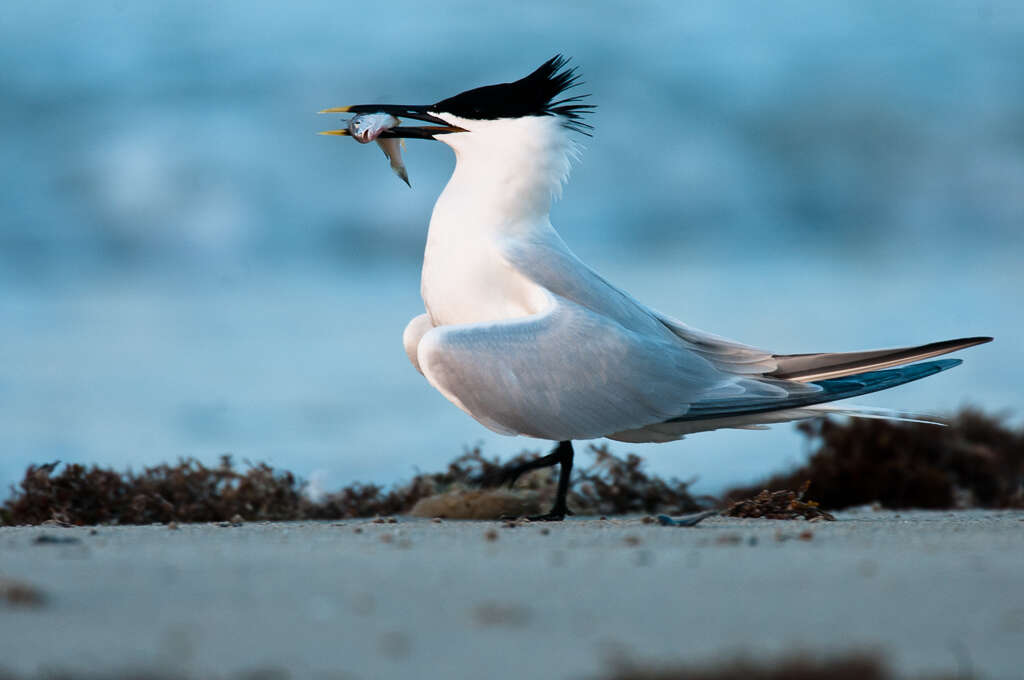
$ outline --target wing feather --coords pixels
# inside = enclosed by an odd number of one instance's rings
[[[553,295],[547,310],[531,316],[497,322],[436,327],[425,334],[418,347],[418,363],[427,379],[441,392],[475,418],[493,430],[555,440],[592,438],[684,415],[690,403],[710,393],[725,399],[730,392],[746,392],[732,388],[733,377],[722,374],[703,358],[682,348],[670,333],[641,335],[568,300]]]
[[[931,343],[919,346],[883,349],[857,352],[778,355],[774,357],[778,363],[778,369],[768,374],[772,377],[789,380],[812,381],[849,376],[868,371],[889,368],[941,355],[991,341],[992,337],[971,337]]]
[[[736,374],[754,376],[769,373],[777,369],[776,357],[772,353],[692,328],[673,318],[649,308],[626,292],[607,281],[574,255],[555,234],[548,242],[527,241],[520,239],[506,239],[502,245],[503,256],[515,269],[540,286],[553,293],[640,332],[653,332],[667,328],[685,348],[698,354],[721,370]]]

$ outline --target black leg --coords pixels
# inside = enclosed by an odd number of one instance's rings
[[[562,521],[566,515],[573,514],[568,510],[566,499],[573,465],[574,453],[571,441],[561,441],[550,454],[514,467],[506,473],[510,488],[522,474],[531,470],[552,466],[556,464],[560,464],[560,471],[555,501],[550,513],[528,518],[534,521]]]

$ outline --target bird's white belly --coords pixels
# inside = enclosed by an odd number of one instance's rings
[[[421,278],[421,293],[427,312],[434,326],[464,324],[493,321],[532,315],[544,307],[547,297],[543,290],[508,265],[495,248],[485,243],[462,243],[456,248],[443,248],[428,241]]]

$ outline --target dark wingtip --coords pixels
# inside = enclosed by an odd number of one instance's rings
[[[947,352],[957,351],[990,342],[995,338],[987,336],[970,337],[960,338],[932,343],[921,347],[931,347],[937,350],[941,349]]]

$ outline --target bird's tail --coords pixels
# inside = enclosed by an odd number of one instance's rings
[[[778,368],[764,377],[803,382],[810,382],[856,375],[912,363],[991,341],[992,337],[968,337],[916,346],[854,352],[773,355]]]
[[[855,397],[887,389],[939,373],[962,363],[961,359],[945,359],[908,365],[886,370],[864,372],[839,378],[811,381],[822,389],[814,392],[797,394],[783,399],[754,398],[747,401],[725,398],[705,400],[692,404],[686,414],[666,422],[682,422],[720,418],[734,418],[762,413],[799,409],[828,402]]]
[[[920,360],[990,341],[989,337],[973,337],[927,344],[921,346],[849,353],[832,353],[773,356],[777,363],[777,369],[761,376],[780,386],[786,382],[818,386],[816,390],[793,389],[787,397],[757,395],[709,398],[692,403],[685,414],[662,422],[608,436],[613,439],[632,442],[669,441],[694,433],[725,428],[763,429],[766,425],[829,415],[835,415],[944,424],[934,416],[846,404],[827,403],[888,389],[944,371],[963,362],[957,358],[922,362]]]

